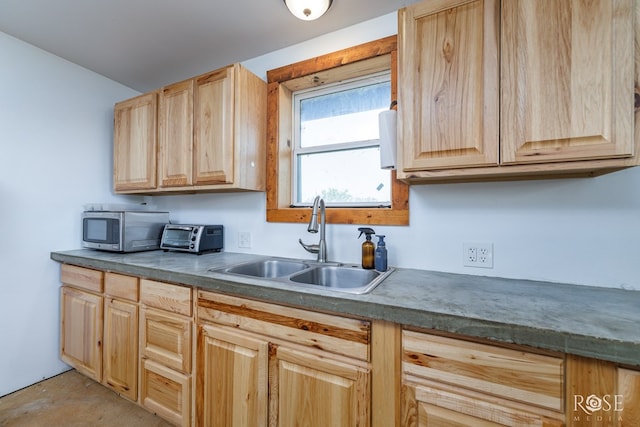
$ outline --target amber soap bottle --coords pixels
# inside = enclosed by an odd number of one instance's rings
[[[375,245],[371,240],[371,236],[376,233],[372,228],[362,227],[357,229],[360,233],[359,238],[365,233],[366,239],[362,245],[362,269],[373,269],[375,266]]]

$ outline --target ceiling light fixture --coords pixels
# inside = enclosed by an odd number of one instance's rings
[[[332,3],[332,0],[284,0],[284,2],[291,13],[298,18],[302,20],[308,20],[306,21],[314,20],[322,16],[330,7]]]

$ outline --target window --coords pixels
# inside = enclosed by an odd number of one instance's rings
[[[391,188],[390,171],[379,169],[378,114],[388,108],[391,97],[390,72],[382,72],[337,83],[293,92],[293,172],[292,201],[294,206],[309,205],[317,195],[321,195],[328,206],[390,206]]]
[[[397,180],[395,172],[379,169],[377,116],[379,112],[388,108],[396,93],[395,80],[396,35],[273,70],[268,72],[267,175],[267,220],[271,222],[307,222],[311,211],[307,207],[317,194],[322,195],[327,205],[327,222],[332,223],[402,225],[408,224],[408,186]],[[351,124],[362,121],[368,124],[361,126],[349,126],[350,132],[345,132],[341,123],[346,120]],[[359,170],[354,167],[360,164],[365,166]]]

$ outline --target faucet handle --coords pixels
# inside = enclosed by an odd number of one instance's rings
[[[312,244],[310,245],[303,243],[302,239],[299,239],[299,242],[302,247],[307,251],[311,253],[319,253],[320,247],[318,244]]]

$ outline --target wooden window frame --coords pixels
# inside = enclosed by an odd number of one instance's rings
[[[267,72],[268,89],[267,102],[267,145],[266,206],[267,222],[283,222],[302,223],[310,221],[311,210],[307,207],[291,207],[291,187],[292,183],[291,162],[292,141],[291,122],[292,93],[296,90],[325,84],[390,68],[392,100],[397,99],[397,37],[395,35],[275,69]],[[360,208],[326,207],[327,223],[340,224],[389,225],[409,225],[409,192],[408,185],[397,179],[395,169],[391,173],[391,207],[364,207]]]

